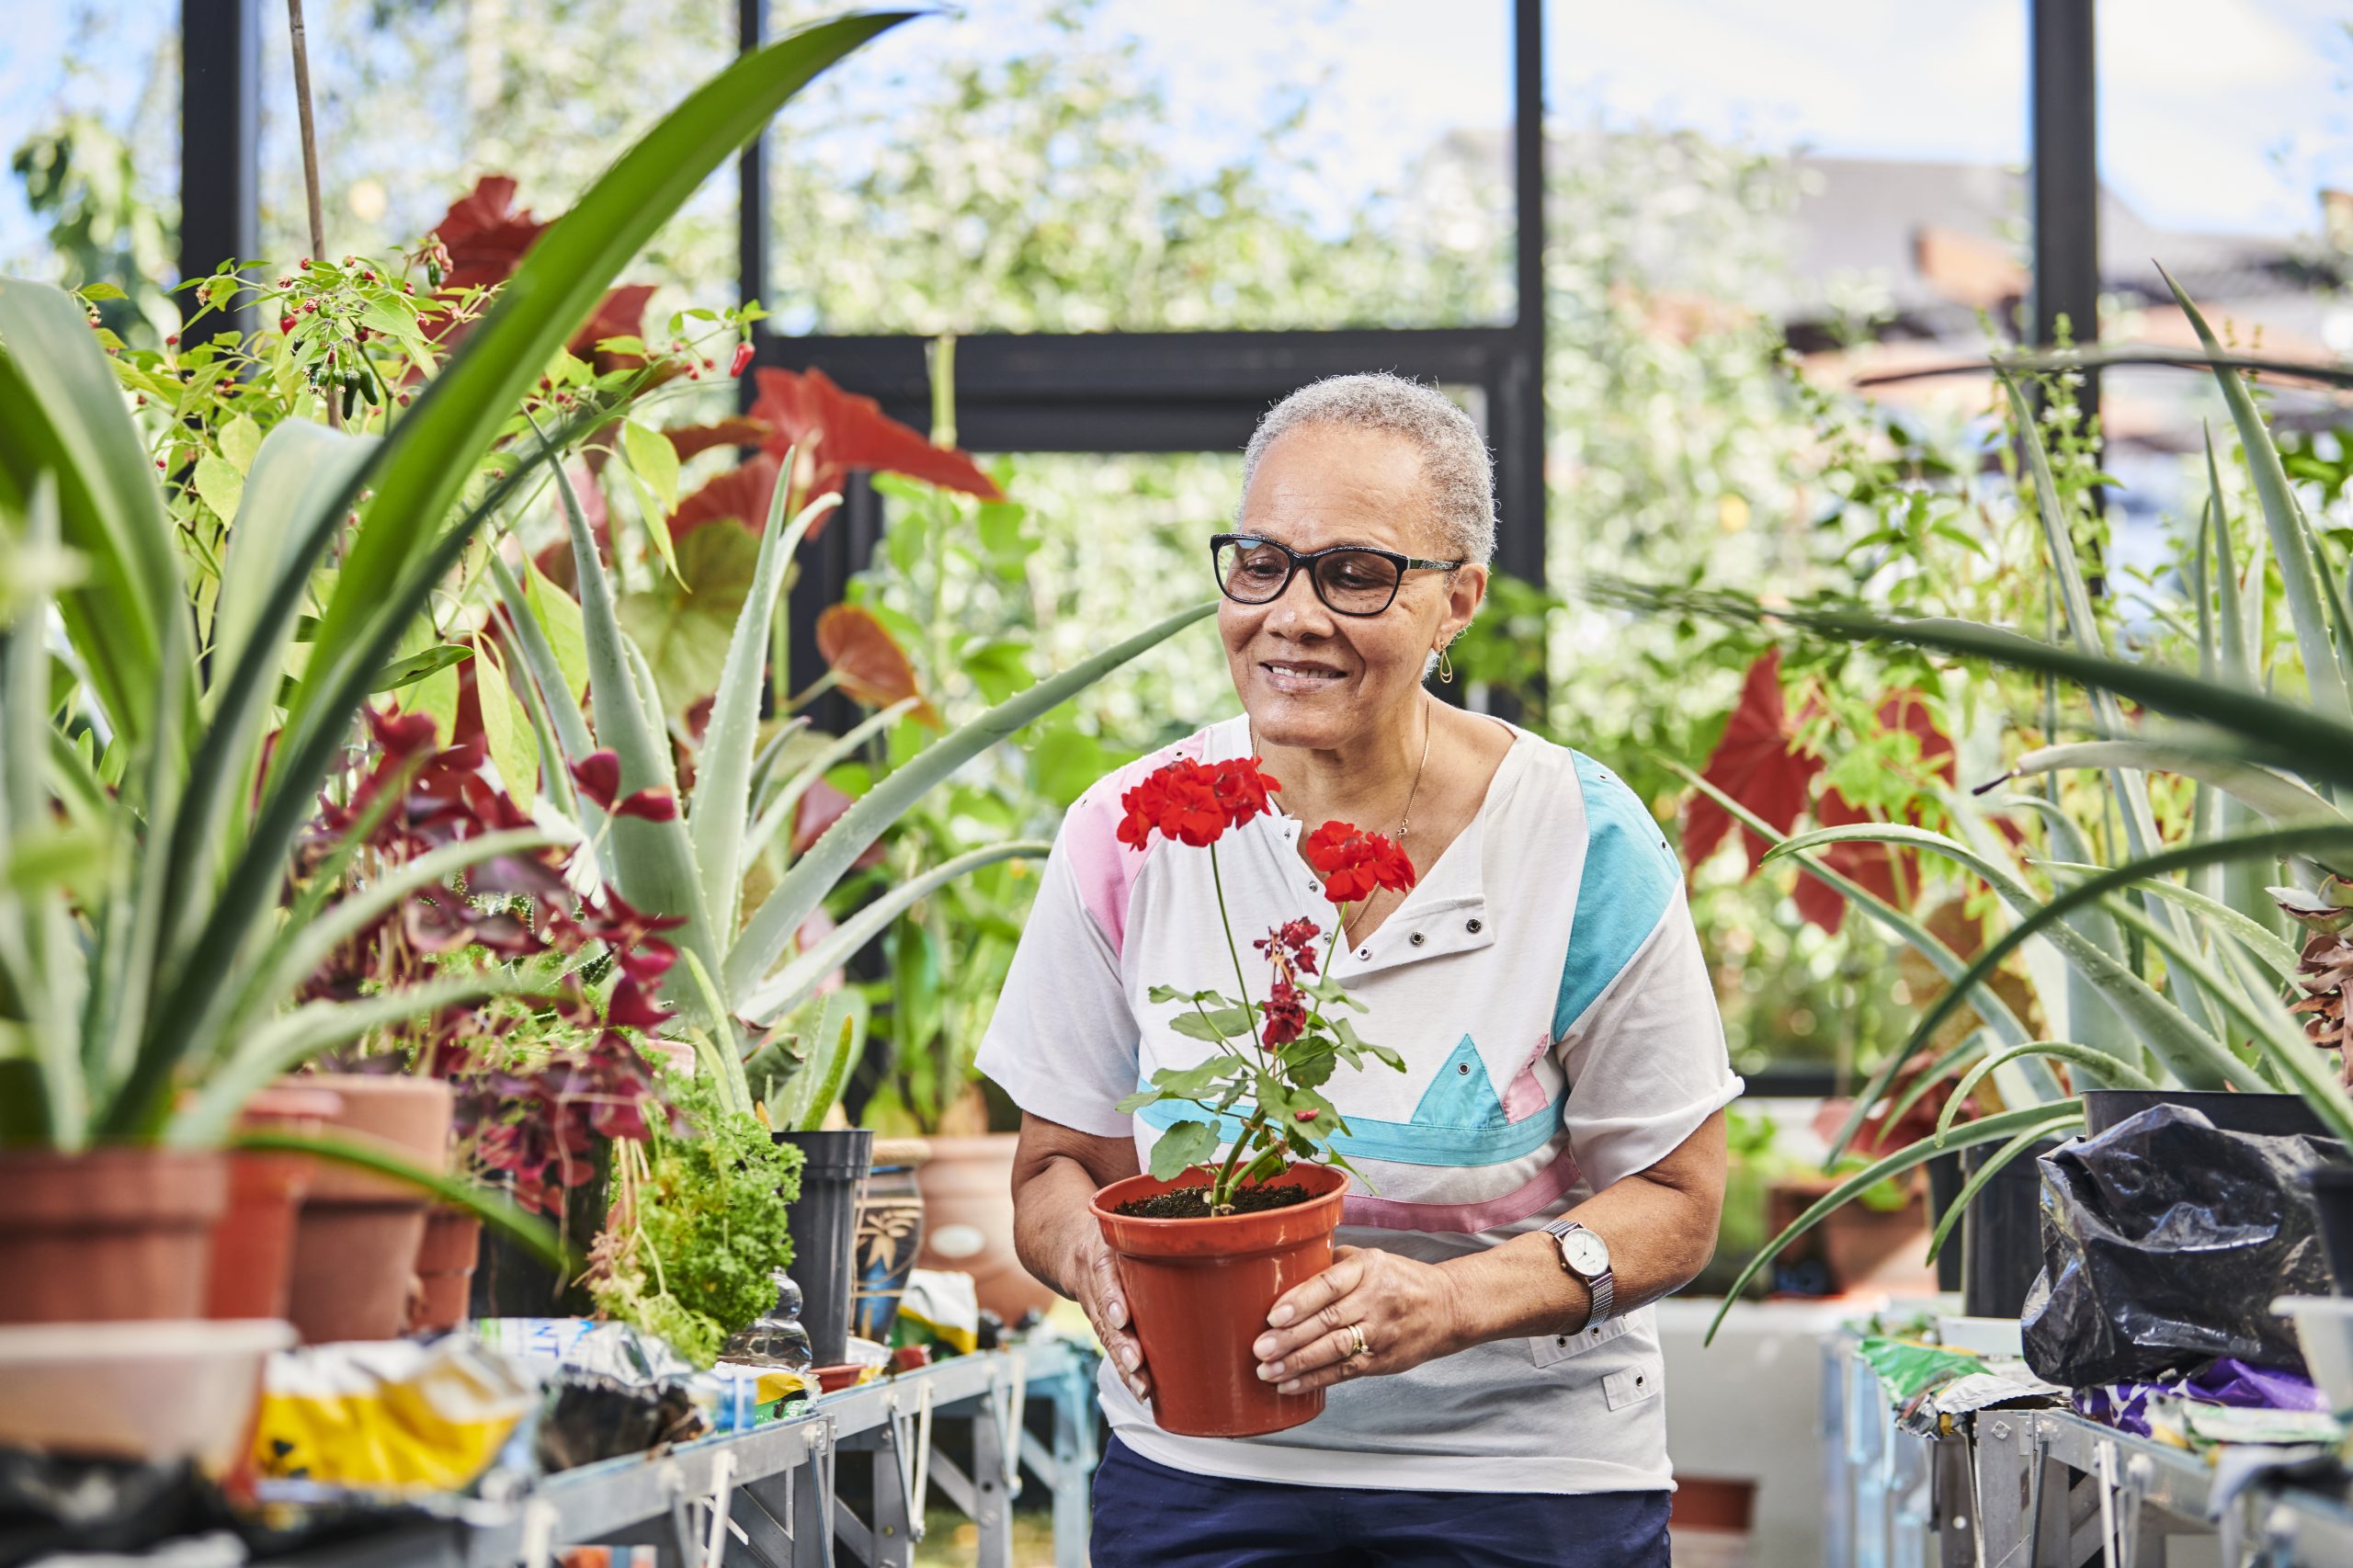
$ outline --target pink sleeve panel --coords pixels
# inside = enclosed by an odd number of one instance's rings
[[[1064,829],[1064,845],[1085,908],[1106,937],[1115,955],[1121,954],[1131,892],[1148,855],[1121,842],[1117,834],[1124,814],[1120,798],[1155,769],[1178,757],[1199,757],[1205,748],[1204,735],[1196,734],[1113,772],[1093,785],[1069,810]]]

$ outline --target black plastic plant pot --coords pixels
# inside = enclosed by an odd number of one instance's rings
[[[2337,1297],[2353,1297],[2353,1165],[2331,1165],[2316,1167],[2306,1175],[2317,1216],[2317,1226]]]
[[[846,1358],[853,1294],[858,1276],[855,1239],[858,1207],[870,1172],[873,1134],[869,1129],[807,1132],[781,1131],[771,1133],[774,1142],[801,1149],[804,1156],[799,1197],[787,1207],[787,1223],[794,1252],[789,1273],[804,1296],[800,1321],[808,1331],[818,1367],[840,1365]]]
[[[2158,1105],[2174,1105],[2199,1111],[2219,1130],[2267,1136],[2328,1136],[2326,1128],[2310,1106],[2298,1095],[2283,1093],[2250,1093],[2172,1088],[2153,1090],[2120,1089],[2089,1089],[2083,1092],[2086,1138],[2096,1138],[2129,1119]]]
[[[1939,1221],[1957,1199],[1964,1181],[1959,1151],[1949,1151],[1932,1157],[1926,1165],[1929,1188],[1929,1205],[1932,1221]],[[1937,1287],[1939,1291],[1957,1292],[1962,1289],[1963,1246],[1958,1243],[1947,1245],[1936,1259]]]
[[[2001,1169],[1973,1199],[1961,1226],[1963,1312],[1968,1316],[2018,1318],[2042,1265],[2040,1156],[2061,1146],[2057,1141],[2045,1141],[2022,1153]],[[1972,1177],[2001,1145],[1985,1143],[1961,1150],[1963,1178]]]

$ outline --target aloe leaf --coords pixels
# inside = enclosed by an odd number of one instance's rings
[[[704,897],[719,942],[725,943],[739,925],[745,831],[751,810],[750,784],[764,684],[768,626],[796,549],[815,518],[838,503],[838,495],[821,496],[786,524],[783,514],[791,485],[782,478],[774,486],[751,586],[733,628],[699,762],[697,783],[688,813],[688,826]]]
[[[707,1062],[721,1090],[722,1104],[732,1112],[749,1115],[754,1106],[738,1046],[735,1025],[709,970],[691,949],[682,949],[680,954],[701,1010],[715,1022],[707,1029],[690,1031],[699,1056]]]
[[[2186,744],[2134,739],[2112,739],[2049,746],[2027,753],[2013,765],[2009,777],[2018,778],[2075,767],[2126,768],[2178,774],[2210,785],[2270,819],[2307,821],[2332,816],[2346,821],[2336,808],[2308,787],[2272,770]]]
[[[106,717],[111,733],[136,744],[149,740],[166,704],[176,705],[184,727],[196,701],[193,632],[168,518],[150,458],[130,416],[123,393],[79,303],[56,287],[0,278],[0,499],[28,503],[43,472],[55,480],[60,540],[84,560],[85,580],[56,596],[57,609],[87,672],[91,697]],[[166,670],[167,650],[179,651],[176,672]]]
[[[1929,1062],[1917,1074],[1904,1093],[1893,1101],[1882,1120],[1883,1127],[1899,1126],[1912,1108],[1925,1098],[1961,1062],[1973,1054],[1982,1056],[1990,1053],[1991,1031],[1981,1028],[1971,1031],[1953,1046]]]
[[[746,863],[763,852],[779,830],[790,819],[801,798],[835,765],[854,755],[870,737],[881,733],[922,704],[922,697],[910,697],[872,713],[810,757],[763,808],[747,836],[742,854]]]
[[[785,1014],[906,910],[941,886],[984,866],[1012,858],[1043,858],[1051,848],[1051,841],[1017,840],[985,846],[955,858],[910,881],[896,885],[865,905],[806,951],[795,956],[777,975],[755,988],[740,1011],[755,1023],[767,1023]]]
[[[2303,1038],[2301,1028],[2292,1028],[2284,1004],[2274,994],[2255,1001],[2214,969],[2198,951],[2176,940],[2168,930],[2124,903],[2118,894],[2109,893],[2106,900],[2126,923],[2143,931],[2146,937],[2164,955],[2169,966],[2208,994],[2253,1037],[2270,1036],[2275,1046],[2291,1039],[2301,1043]]]
[[[1988,945],[1969,966],[1972,983],[1993,974],[2000,963],[2027,941],[2074,911],[2097,903],[2108,894],[2169,873],[2202,865],[2225,863],[2234,858],[2274,858],[2292,852],[2353,851],[2353,830],[2340,824],[2278,827],[2181,846],[2129,863],[2069,887]],[[1914,1044],[1933,1032],[1956,1006],[1950,993],[1933,1003],[1915,1030]],[[2244,1089],[2262,1087],[2233,1057],[2233,1081]]]
[[[2300,960],[2294,949],[2268,928],[2218,900],[2188,887],[2161,879],[2151,879],[2137,885],[2137,891],[2176,903],[2235,939],[2281,982],[2291,980]],[[2063,872],[2072,877],[2089,877],[2103,873],[2109,868],[2092,863],[2045,860],[2038,863],[2047,869]]]
[[[864,1046],[870,1009],[862,993],[847,985],[825,995],[820,1003],[817,1019],[809,1035],[801,1066],[785,1081],[777,1104],[769,1108],[774,1123],[799,1131],[820,1131]]]
[[[824,69],[913,13],[858,14],[814,25],[742,57],[693,91],[598,178],[566,213],[540,235],[459,352],[431,381],[388,437],[373,499],[351,546],[318,631],[318,646],[331,654],[356,638],[369,610],[429,544],[472,470],[558,349],[601,301],[621,269],[719,166],[766,126],[777,111]]]
[[[622,798],[647,788],[675,786],[667,737],[657,703],[649,708],[637,685],[610,581],[571,483],[558,465],[555,479],[571,535],[590,669],[590,698],[599,740],[612,747],[620,759]],[[688,919],[677,935],[682,946],[698,953],[709,972],[714,938],[684,819],[655,823],[628,815],[612,821],[609,861],[623,897],[638,909]],[[722,1036],[731,1030],[724,1012],[706,1018],[707,1027]],[[676,994],[677,981],[665,988]]]
[[[2211,427],[2202,427],[2210,486],[2211,510],[2215,551],[2219,627],[2218,665],[2221,678],[2245,690],[2258,689],[2259,657],[2246,623],[2242,598],[2244,590],[2234,561],[2235,547],[2232,524],[2226,506]]]
[[[874,786],[835,822],[756,911],[729,952],[724,973],[729,996],[747,996],[776,963],[791,936],[858,857],[915,801],[962,764],[1123,664],[1216,610],[1212,601],[1178,612],[1149,629],[1016,696],[938,740]]]
[[[1984,1162],[1967,1180],[1938,1222],[1930,1240],[1926,1261],[1936,1262],[1951,1232],[1959,1225],[1980,1192],[2006,1166],[2038,1142],[2059,1132],[2083,1125],[2085,1118],[2079,1113],[2053,1116],[2043,1122],[2019,1131]]]
[[[427,1192],[443,1204],[467,1210],[570,1278],[586,1265],[577,1249],[567,1248],[551,1227],[507,1200],[463,1178],[429,1171],[379,1146],[331,1136],[256,1131],[240,1133],[230,1142],[234,1149],[260,1153],[304,1155],[371,1172]]]
[[[2213,374],[2236,427],[2279,571],[2313,705],[2331,719],[2353,721],[2353,647],[2331,638],[2343,608],[2323,577],[2314,540],[2296,502],[2275,446],[2245,382],[2235,371],[2217,366]],[[2219,355],[2221,348],[2206,321],[2177,283],[2160,268],[2168,287],[2209,355]]]
[[[1987,1074],[2010,1062],[2033,1058],[2047,1058],[2065,1061],[2101,1079],[2101,1086],[2147,1090],[2159,1086],[2143,1074],[2104,1051],[2072,1041],[2045,1040],[2029,1042],[1992,1054],[1975,1064],[1955,1084],[1939,1116],[1934,1134],[1938,1140],[1946,1137],[1970,1094]]]
[[[2028,1129],[2041,1127],[2063,1112],[2080,1113],[2080,1100],[2069,1100],[2057,1105],[2031,1107],[1979,1119],[1943,1142],[1927,1137],[1876,1161],[1843,1181],[1811,1206],[1753,1256],[1725,1293],[1722,1302],[1702,1342],[1709,1344],[1750,1282],[1792,1241],[1817,1224],[1822,1219],[1882,1180],[1921,1165],[1948,1150],[2005,1141]]]
[[[2222,1080],[2239,1081],[2252,1077],[2223,1043],[2088,937],[2060,919],[2042,922],[2040,933],[2098,985],[2102,995],[2145,1034],[2147,1045],[2185,1085],[2217,1087]],[[1985,881],[2023,920],[2049,908],[2006,869],[1946,835],[1900,824],[1859,824],[1818,830],[1790,839],[1772,854],[1842,842],[1885,843],[1930,851],[1950,858]],[[1927,1039],[1925,1026],[1914,1035],[1915,1043]]]

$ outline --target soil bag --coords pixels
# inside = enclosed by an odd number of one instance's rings
[[[2040,1378],[2073,1388],[2150,1380],[2224,1356],[2258,1366],[2304,1368],[2293,1326],[2269,1310],[2273,1298],[2289,1293],[2326,1293],[2330,1283],[2304,1173],[2336,1159],[2336,1144],[2305,1136],[2266,1136],[2219,1130],[2198,1110],[2164,1104],[2040,1158],[2042,1269],[2021,1312],[2025,1359]]]

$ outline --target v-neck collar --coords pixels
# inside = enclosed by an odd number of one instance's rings
[[[1362,975],[1422,960],[1492,946],[1495,933],[1485,906],[1484,841],[1487,825],[1518,781],[1534,740],[1531,733],[1498,719],[1513,736],[1474,814],[1401,903],[1369,937],[1336,952],[1331,968],[1336,976]],[[1279,812],[1249,823],[1245,831],[1272,869],[1277,889],[1297,888],[1321,904],[1324,882],[1299,854],[1300,820]],[[1214,725],[1204,760],[1216,761],[1240,756],[1249,736],[1245,715]],[[1325,903],[1317,915],[1319,925],[1336,916]]]

